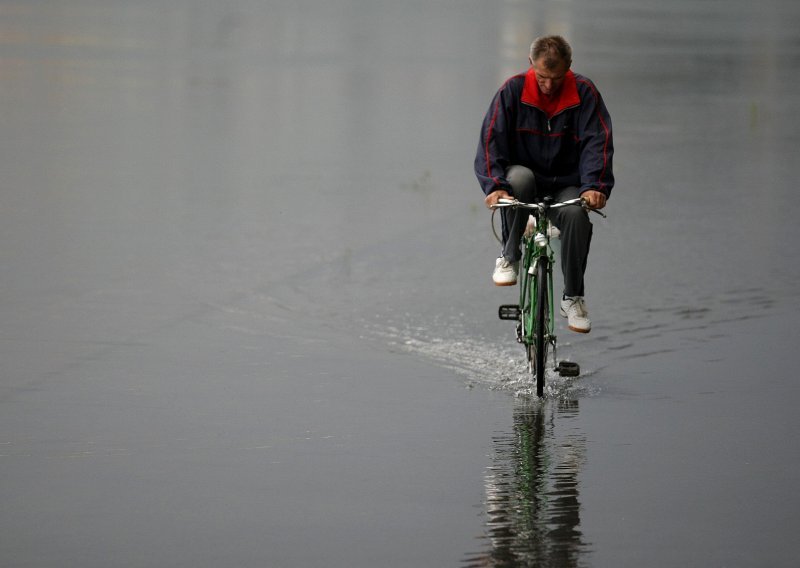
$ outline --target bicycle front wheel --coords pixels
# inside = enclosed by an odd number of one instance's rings
[[[533,364],[536,380],[537,397],[543,397],[545,382],[545,371],[547,356],[549,325],[549,298],[548,294],[549,286],[549,261],[545,256],[538,258],[536,272],[536,298],[534,322],[534,359]]]

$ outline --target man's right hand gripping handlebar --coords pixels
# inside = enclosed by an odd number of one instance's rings
[[[498,189],[486,196],[485,200],[485,204],[487,208],[491,209],[497,205],[500,199],[513,200],[514,198],[506,191],[502,189]]]

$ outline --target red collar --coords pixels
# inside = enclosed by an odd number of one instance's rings
[[[534,69],[530,67],[526,74],[521,100],[522,102],[536,107],[545,112],[549,118],[566,109],[580,104],[580,99],[577,87],[576,79],[574,73],[569,69],[566,75],[562,87],[557,98],[550,99],[542,95],[539,90]]]

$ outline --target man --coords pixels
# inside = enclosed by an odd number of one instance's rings
[[[610,117],[599,92],[589,79],[571,71],[572,49],[561,36],[547,36],[536,39],[531,46],[528,71],[510,78],[497,92],[484,119],[475,162],[475,172],[486,196],[485,203],[489,208],[503,198],[515,198],[526,203],[548,195],[558,202],[581,196],[589,207],[600,209],[604,207],[614,184],[612,165],[613,147]],[[584,299],[584,275],[592,234],[592,226],[585,209],[575,206],[552,209],[550,219],[561,231],[561,260],[565,285],[560,314],[568,319],[568,327],[575,332],[587,333],[592,329]],[[530,213],[524,209],[502,209],[503,255],[497,259],[493,279],[497,286],[516,285],[521,239]]]

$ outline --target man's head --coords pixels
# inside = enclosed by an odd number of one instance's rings
[[[543,36],[535,40],[531,46],[529,60],[535,71],[538,85],[541,92],[547,96],[555,96],[560,91],[564,78],[572,63],[572,49],[562,36]]]

